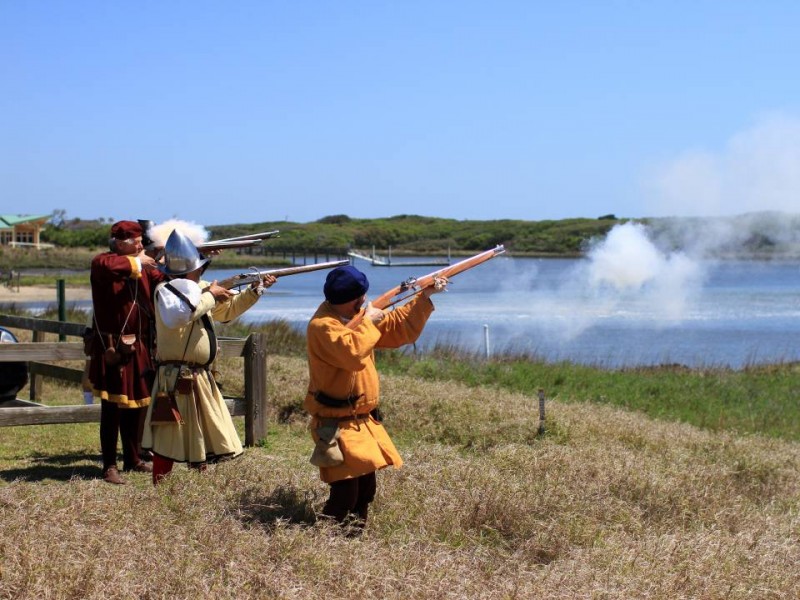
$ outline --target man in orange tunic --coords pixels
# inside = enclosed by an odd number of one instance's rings
[[[315,443],[327,439],[342,452],[338,460],[313,461],[320,469],[321,479],[330,485],[330,494],[322,513],[340,523],[351,523],[360,528],[366,525],[369,505],[374,498],[376,490],[376,470],[392,465],[398,469],[402,464],[402,459],[380,420],[377,409],[379,402],[379,380],[374,358],[374,348],[395,348],[417,340],[434,308],[429,296],[445,287],[446,279],[423,291],[412,300],[394,311],[386,312],[367,304],[363,320],[351,329],[347,323],[362,310],[369,285],[366,275],[352,266],[337,267],[328,274],[324,287],[325,301],[320,305],[307,327],[307,352],[310,382],[304,406],[312,417],[310,426]]]
[[[121,438],[124,470],[150,472],[152,467],[140,458],[139,452],[145,411],[150,401],[150,389],[154,372],[151,354],[153,342],[153,292],[156,284],[165,278],[157,269],[155,261],[144,254],[142,243],[142,228],[136,221],[119,221],[111,227],[110,251],[99,254],[92,261],[90,275],[94,313],[89,374],[93,395],[101,401],[100,441],[103,460],[103,476],[106,482],[117,484],[126,483],[117,470],[117,440]]]

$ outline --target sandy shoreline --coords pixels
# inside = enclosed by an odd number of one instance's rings
[[[55,305],[58,301],[56,287],[54,286],[20,286],[19,291],[13,290],[4,285],[0,287],[0,304],[25,303],[34,303],[51,302]],[[91,289],[88,287],[74,286],[65,288],[65,298],[67,303],[82,301],[91,300]]]

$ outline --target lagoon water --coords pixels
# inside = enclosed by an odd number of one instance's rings
[[[800,360],[800,262],[752,261],[699,262],[690,264],[690,276],[676,275],[675,270],[621,283],[598,276],[599,264],[586,259],[529,259],[502,256],[454,278],[449,291],[433,297],[437,308],[416,347],[423,350],[442,342],[482,355],[488,352],[526,352],[551,362],[563,360],[608,367],[674,364],[740,368],[747,365]],[[283,319],[301,329],[319,304],[326,271],[283,277],[243,318],[249,322]],[[403,266],[377,267],[361,261],[356,265],[368,274],[374,296],[410,277],[427,274],[437,267]],[[210,270],[206,276],[221,279],[235,272]]]
[[[549,362],[564,360],[613,368],[665,364],[734,368],[767,363],[800,361],[800,261],[689,261],[663,261],[669,268],[644,274],[634,258],[610,263],[590,259],[536,259],[501,256],[453,278],[449,291],[432,297],[437,307],[416,346],[422,351],[442,342],[481,355],[492,353],[508,352],[532,354]],[[243,318],[247,323],[283,319],[302,330],[322,299],[322,287],[327,270],[281,278]],[[362,260],[355,265],[367,273],[375,296],[411,277],[435,271],[435,266],[400,266],[407,259],[396,259],[393,267],[375,267]],[[240,271],[210,269],[205,278],[223,279]],[[76,303],[76,307],[90,309],[90,303]]]

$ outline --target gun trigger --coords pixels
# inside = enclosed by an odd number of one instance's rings
[[[414,287],[416,283],[417,279],[413,277],[409,277],[408,279],[404,281],[400,285],[400,289],[402,293]]]

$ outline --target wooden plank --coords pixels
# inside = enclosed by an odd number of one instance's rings
[[[4,408],[0,409],[0,427],[7,426],[54,424],[71,423],[100,422],[100,404],[85,405],[50,407],[38,407]]]
[[[0,408],[17,407],[45,407],[45,405],[38,403],[18,398],[0,402]]]
[[[246,402],[244,398],[226,398],[225,402],[232,417],[233,416],[246,416]]]
[[[36,361],[49,361],[64,360],[85,359],[82,342],[23,342],[15,344],[0,344],[0,362],[8,362],[21,361],[25,362]],[[227,357],[234,357],[241,356],[246,342],[242,341],[224,341],[221,345]]]
[[[83,370],[36,362],[29,362],[29,373],[32,375],[39,375],[43,377],[47,377],[77,383],[82,383],[83,374]]]
[[[223,358],[241,357],[244,352],[247,340],[246,338],[224,338],[219,340],[219,345],[221,352]]]
[[[31,401],[37,402],[42,399],[43,387],[43,378],[39,375],[34,374],[30,377],[29,386],[29,397]],[[32,336],[32,342],[37,343],[35,344],[43,343],[45,339],[45,332],[39,331],[33,331]],[[2,360],[2,353],[0,353],[0,360]]]
[[[61,322],[53,320],[42,319],[31,317],[24,317],[0,314],[0,326],[17,328],[35,331],[60,334],[82,337],[86,324],[67,322]]]
[[[268,404],[267,397],[267,339],[265,333],[252,333],[247,339],[244,358],[245,394],[246,405],[245,424],[245,445],[253,446],[267,435]]]
[[[35,406],[26,405],[25,407],[9,406],[9,403],[4,403],[0,408],[0,427],[15,426],[57,424],[100,422],[101,404],[62,406]],[[246,404],[243,398],[224,399],[232,416],[244,416]]]
[[[48,361],[85,359],[82,342],[29,342],[31,343],[0,344],[0,362],[28,361]]]

